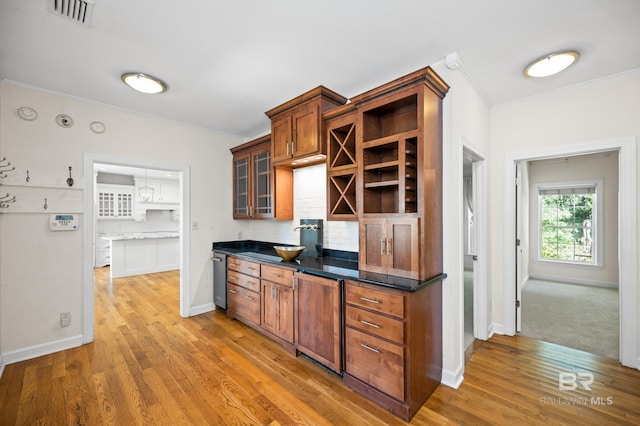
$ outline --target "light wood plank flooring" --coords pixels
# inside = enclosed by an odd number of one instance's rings
[[[0,425],[28,424],[205,425],[284,425],[299,424],[322,425],[392,425],[405,423],[342,385],[339,377],[304,357],[293,357],[276,344],[219,311],[185,319],[179,317],[178,271],[115,279],[111,288],[108,282],[108,268],[96,269],[95,342],[81,347],[6,366],[0,385]],[[640,424],[640,372],[620,366],[614,361],[557,346],[520,337],[496,336],[486,342],[477,342],[466,366],[465,379],[458,391],[441,385],[414,418],[411,424]],[[591,391],[580,388],[573,391],[558,390],[558,373],[594,374]]]

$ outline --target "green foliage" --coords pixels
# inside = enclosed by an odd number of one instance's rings
[[[539,197],[542,204],[541,231],[541,256],[546,259],[565,260],[585,262],[592,262],[592,230],[593,194],[566,194],[561,195],[543,195]]]

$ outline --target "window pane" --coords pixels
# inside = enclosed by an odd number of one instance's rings
[[[540,226],[540,257],[546,259],[593,263],[593,226],[592,219],[594,194],[574,193],[562,193],[564,194],[543,195],[539,197],[541,217]]]

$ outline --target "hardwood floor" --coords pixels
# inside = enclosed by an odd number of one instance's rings
[[[29,424],[111,424],[124,425],[147,424],[285,425],[294,424],[329,425],[392,425],[406,423],[341,385],[341,378],[302,356],[295,358],[279,346],[249,328],[217,311],[186,319],[179,317],[178,272],[161,273],[114,280],[112,288],[108,283],[108,268],[96,269],[95,342],[81,347],[6,366],[0,385],[0,425]],[[494,336],[490,341],[476,343],[466,365],[465,379],[458,391],[441,385],[414,418],[410,424],[640,424],[640,371],[619,366],[617,362],[559,346],[519,337]],[[595,376],[590,389],[559,390],[558,373],[572,372],[582,379]]]

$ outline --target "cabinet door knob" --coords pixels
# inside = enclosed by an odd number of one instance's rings
[[[380,353],[380,349],[376,348],[374,348],[366,344],[362,343],[360,346],[366,349],[376,353]]]

